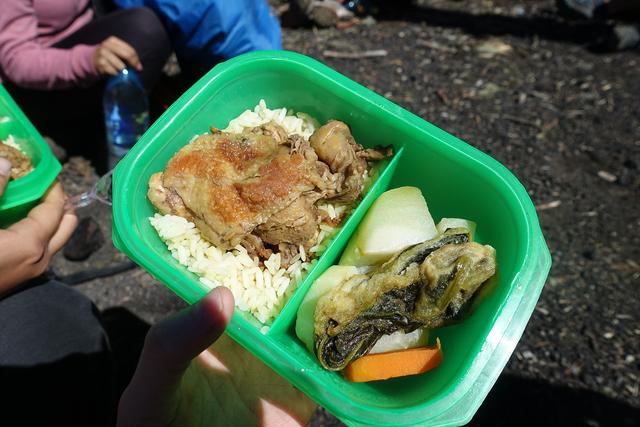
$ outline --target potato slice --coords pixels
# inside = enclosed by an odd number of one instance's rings
[[[367,213],[348,244],[338,264],[359,266],[380,264],[388,259],[393,255],[415,244],[425,241],[434,237],[438,234],[433,220],[429,212],[426,202],[419,188],[406,186],[390,190],[379,196]]]
[[[368,354],[376,354],[427,346],[429,334],[429,330],[425,328],[420,328],[406,334],[404,331],[397,331],[388,335],[384,335],[380,338],[369,352]]]

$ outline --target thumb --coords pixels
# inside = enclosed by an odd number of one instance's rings
[[[0,156],[0,197],[4,192],[4,190],[8,182],[10,176],[11,170],[11,165],[10,161]]]
[[[211,345],[224,331],[232,315],[234,306],[233,296],[227,288],[218,287],[196,304],[183,310],[179,313],[154,325],[148,332],[137,369],[120,402],[118,418],[118,426],[133,425],[155,425],[149,421],[166,421],[165,415],[169,417],[176,404],[175,397],[182,376],[192,359]]]
[[[147,335],[142,355],[142,363],[146,363],[153,367],[174,370],[181,374],[193,358],[206,349],[223,333],[233,312],[234,303],[232,293],[226,288],[219,286],[194,305],[185,309],[176,315],[160,322],[152,327]]]

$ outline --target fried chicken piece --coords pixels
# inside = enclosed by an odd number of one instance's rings
[[[270,248],[265,248],[264,243],[260,238],[254,234],[247,234],[242,240],[241,244],[247,251],[250,256],[257,256],[261,259],[267,260],[272,254],[273,252]]]
[[[277,252],[280,254],[281,260],[281,266],[287,267],[291,265],[293,260],[299,252],[299,246],[287,243],[280,243],[277,248],[278,248]]]
[[[0,157],[3,157],[10,161],[11,165],[10,179],[17,179],[31,172],[33,168],[31,159],[25,154],[11,146],[0,142]]]
[[[255,233],[265,242],[272,245],[277,245],[281,243],[289,243],[296,246],[303,245],[307,249],[314,245],[316,237],[318,233],[318,216],[316,207],[304,197],[300,197],[285,208],[270,217],[268,221],[256,228]]]
[[[190,221],[193,221],[193,217],[175,190],[164,186],[162,182],[162,173],[158,172],[151,176],[149,182],[148,198],[155,207],[163,214],[171,214],[180,216]]]
[[[270,122],[252,129],[247,133],[258,135],[262,135],[272,137],[276,142],[281,143],[286,142],[289,137],[284,129],[280,126],[271,122]]]
[[[286,140],[282,140],[283,131],[274,125],[258,127],[242,134],[229,134],[213,129],[214,134],[200,136],[177,152],[167,165],[159,179],[153,177],[150,181],[149,198],[158,209],[180,215],[180,204],[169,199],[175,192],[191,215],[193,221],[206,238],[222,249],[230,249],[239,243],[258,226],[268,221],[275,213],[280,212],[303,194],[323,189],[325,184],[314,161],[297,152],[291,152]]]
[[[366,167],[366,163],[363,165],[361,160],[357,158],[356,153],[357,145],[347,125],[340,121],[332,120],[316,130],[310,138],[310,142],[312,147],[318,155],[319,159],[326,163],[334,173],[345,173],[349,167]]]
[[[365,173],[368,169],[367,160],[379,160],[392,156],[392,148],[374,149],[365,149],[355,141],[348,126],[340,121],[332,120],[315,131],[310,138],[310,143],[320,160],[328,165],[336,180],[335,192],[327,194],[326,198],[336,202],[353,202],[361,195],[364,188]]]
[[[368,168],[367,160],[384,158],[390,154],[377,150],[366,150],[355,142],[348,127],[342,122],[332,121],[317,130],[309,140],[296,136],[288,136],[282,127],[269,123],[234,135],[211,127],[211,134],[202,135],[181,149],[171,158],[163,172],[152,175],[149,181],[148,199],[163,213],[179,215],[195,223],[204,237],[221,249],[228,250],[241,243],[252,254],[266,260],[275,249],[282,255],[282,265],[286,266],[298,251],[300,245],[308,249],[316,244],[320,222],[327,221],[315,205],[320,200],[351,203],[360,197],[364,186],[364,175]]]

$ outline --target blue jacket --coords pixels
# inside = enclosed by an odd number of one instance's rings
[[[155,11],[163,22],[172,40],[174,49],[179,57],[208,64],[212,64],[250,51],[278,49],[282,49],[280,25],[276,17],[272,15],[266,0],[114,0],[119,8],[148,7]]]

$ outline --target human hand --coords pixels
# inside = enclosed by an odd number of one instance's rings
[[[131,45],[117,37],[111,36],[103,41],[98,47],[94,53],[93,62],[95,67],[101,75],[115,75],[123,69],[127,67],[126,63],[133,67],[138,71],[142,70],[142,64],[136,51]]]
[[[0,197],[2,197],[5,188],[7,184],[10,177],[11,171],[11,165],[10,161],[0,156]]]
[[[315,405],[299,391],[228,337],[221,335],[232,315],[234,303],[231,293],[226,288],[218,287],[198,303],[184,310],[176,316],[165,320],[152,327],[147,337],[137,369],[131,382],[120,399],[117,427],[142,426],[175,426],[186,427],[220,425],[304,426],[312,415]]]
[[[77,224],[77,218],[74,212],[65,210],[65,197],[62,187],[59,183],[55,183],[48,191],[40,204],[31,210],[26,218],[12,225],[7,229],[0,230],[0,295],[18,285],[43,273],[47,267],[54,254],[58,252],[69,239]],[[4,184],[0,184],[3,189],[7,180],[0,179]]]

